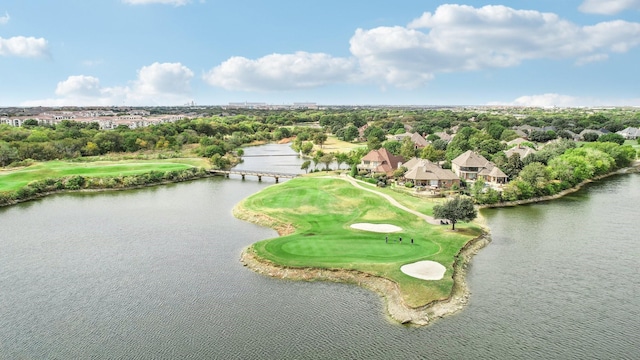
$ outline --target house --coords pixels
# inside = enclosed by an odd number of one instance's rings
[[[503,184],[507,182],[507,175],[503,172],[493,163],[489,161],[481,155],[480,155],[470,150],[452,160],[452,171],[460,178],[466,180],[475,180],[480,178],[491,183]]]
[[[398,167],[398,164],[405,160],[400,156],[396,156],[392,154],[384,148],[381,148],[377,150],[372,150],[361,159],[361,164],[357,165],[357,170],[365,170],[374,173],[384,173],[391,176]]]
[[[513,129],[514,131],[519,137],[524,138],[528,138],[528,134],[523,131],[524,130],[517,129]]]
[[[516,131],[519,135],[519,136],[523,136],[520,134],[526,134],[527,136],[534,132],[535,131],[542,131],[542,128],[529,125],[523,125],[521,126],[514,126],[512,129]]]
[[[628,127],[618,132],[616,132],[616,133],[624,137],[625,139],[630,140],[634,140],[639,138],[640,136],[640,129],[638,128]]]
[[[404,175],[405,181],[410,181],[417,186],[429,186],[433,188],[450,188],[455,184],[460,185],[460,178],[453,172],[447,169],[443,169],[436,164],[429,161],[430,160],[415,158],[415,157],[401,166],[405,166],[408,170]]]
[[[445,132],[437,132],[433,134],[437,136],[441,139],[447,142],[448,144],[453,138],[453,136]]]
[[[416,132],[412,134],[407,132],[407,133],[400,134],[396,135],[393,135],[393,139],[402,142],[405,138],[409,137],[413,143],[416,150],[426,147],[428,144],[427,140],[422,136],[418,133]]]
[[[514,154],[518,154],[520,158],[520,159],[524,159],[527,156],[533,154],[537,152],[536,150],[527,146],[518,145],[518,146],[513,147],[505,151],[504,152],[506,157],[509,158]]]

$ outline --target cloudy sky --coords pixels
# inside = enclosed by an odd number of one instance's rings
[[[204,106],[246,101],[285,104],[314,101],[319,104],[460,105],[506,104],[544,106],[588,106],[627,105],[640,106],[640,0],[514,0],[441,2],[424,0],[113,0],[3,0],[0,4],[0,106],[71,105],[180,105],[193,101]]]

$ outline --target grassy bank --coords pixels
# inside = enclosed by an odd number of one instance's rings
[[[418,307],[450,296],[453,284],[453,267],[458,253],[467,242],[481,234],[481,228],[472,224],[463,224],[458,231],[452,232],[442,227],[430,225],[415,216],[392,206],[383,198],[357,188],[343,179],[315,178],[297,178],[276,186],[272,186],[244,200],[234,211],[237,216],[246,220],[261,223],[281,230],[288,229],[288,235],[256,243],[252,247],[257,256],[283,266],[302,268],[306,267],[356,270],[388,279],[398,284],[404,302],[411,307]],[[400,271],[400,266],[419,260],[432,260],[443,264],[447,269],[444,279],[436,281],[426,281],[407,276]],[[371,232],[351,229],[349,225],[362,222],[397,225],[402,228],[401,232],[389,234]],[[389,243],[385,243],[385,236],[389,236]],[[405,196],[395,193],[394,198]],[[397,241],[399,237],[403,239],[402,243]],[[412,237],[415,244],[409,244]]]
[[[189,161],[180,161],[180,159],[170,159],[166,160],[151,160],[147,161],[135,160],[111,161],[79,162],[53,161],[37,163],[25,167],[0,171],[0,192],[9,192],[18,190],[31,182],[51,178],[59,178],[78,175],[88,177],[107,177],[136,175],[150,172],[151,171],[165,171],[182,170],[193,167]]]

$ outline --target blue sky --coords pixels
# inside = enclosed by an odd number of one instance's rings
[[[94,0],[3,0],[0,4],[0,106],[129,105],[181,105],[191,101],[204,106],[246,101],[285,104],[300,102],[345,105],[489,105],[493,104],[547,106],[640,106],[640,0],[569,0],[465,1],[451,2],[407,0],[302,0]]]

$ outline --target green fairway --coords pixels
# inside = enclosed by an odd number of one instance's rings
[[[310,267],[340,269],[354,269],[387,278],[398,283],[405,300],[410,306],[422,306],[434,300],[449,297],[453,283],[452,276],[455,256],[468,241],[481,234],[481,228],[472,224],[461,224],[459,231],[451,232],[447,227],[433,226],[411,214],[392,206],[380,196],[358,189],[345,180],[313,177],[293,179],[282,184],[269,187],[243,201],[235,211],[241,218],[252,213],[271,219],[269,226],[276,228],[291,224],[296,228],[292,234],[255,243],[253,247],[257,255],[281,265],[296,267]],[[400,271],[400,266],[420,260],[433,260],[442,264],[448,269],[443,280],[425,281],[410,277]],[[392,224],[403,229],[399,232],[386,234],[354,229],[349,226],[356,223]],[[400,199],[406,195],[394,193],[394,198]],[[401,199],[405,202],[414,202],[421,199]],[[409,244],[412,237],[415,244]]]
[[[149,172],[153,170],[162,171],[179,170],[194,167],[187,163],[182,163],[175,159],[168,160],[158,160],[142,161],[138,160],[124,161],[69,162],[61,161],[52,161],[41,163],[37,163],[27,167],[11,170],[0,171],[0,192],[10,191],[14,191],[26,185],[31,181],[49,178],[57,178],[75,175],[80,175],[88,177],[122,176],[139,174]]]

